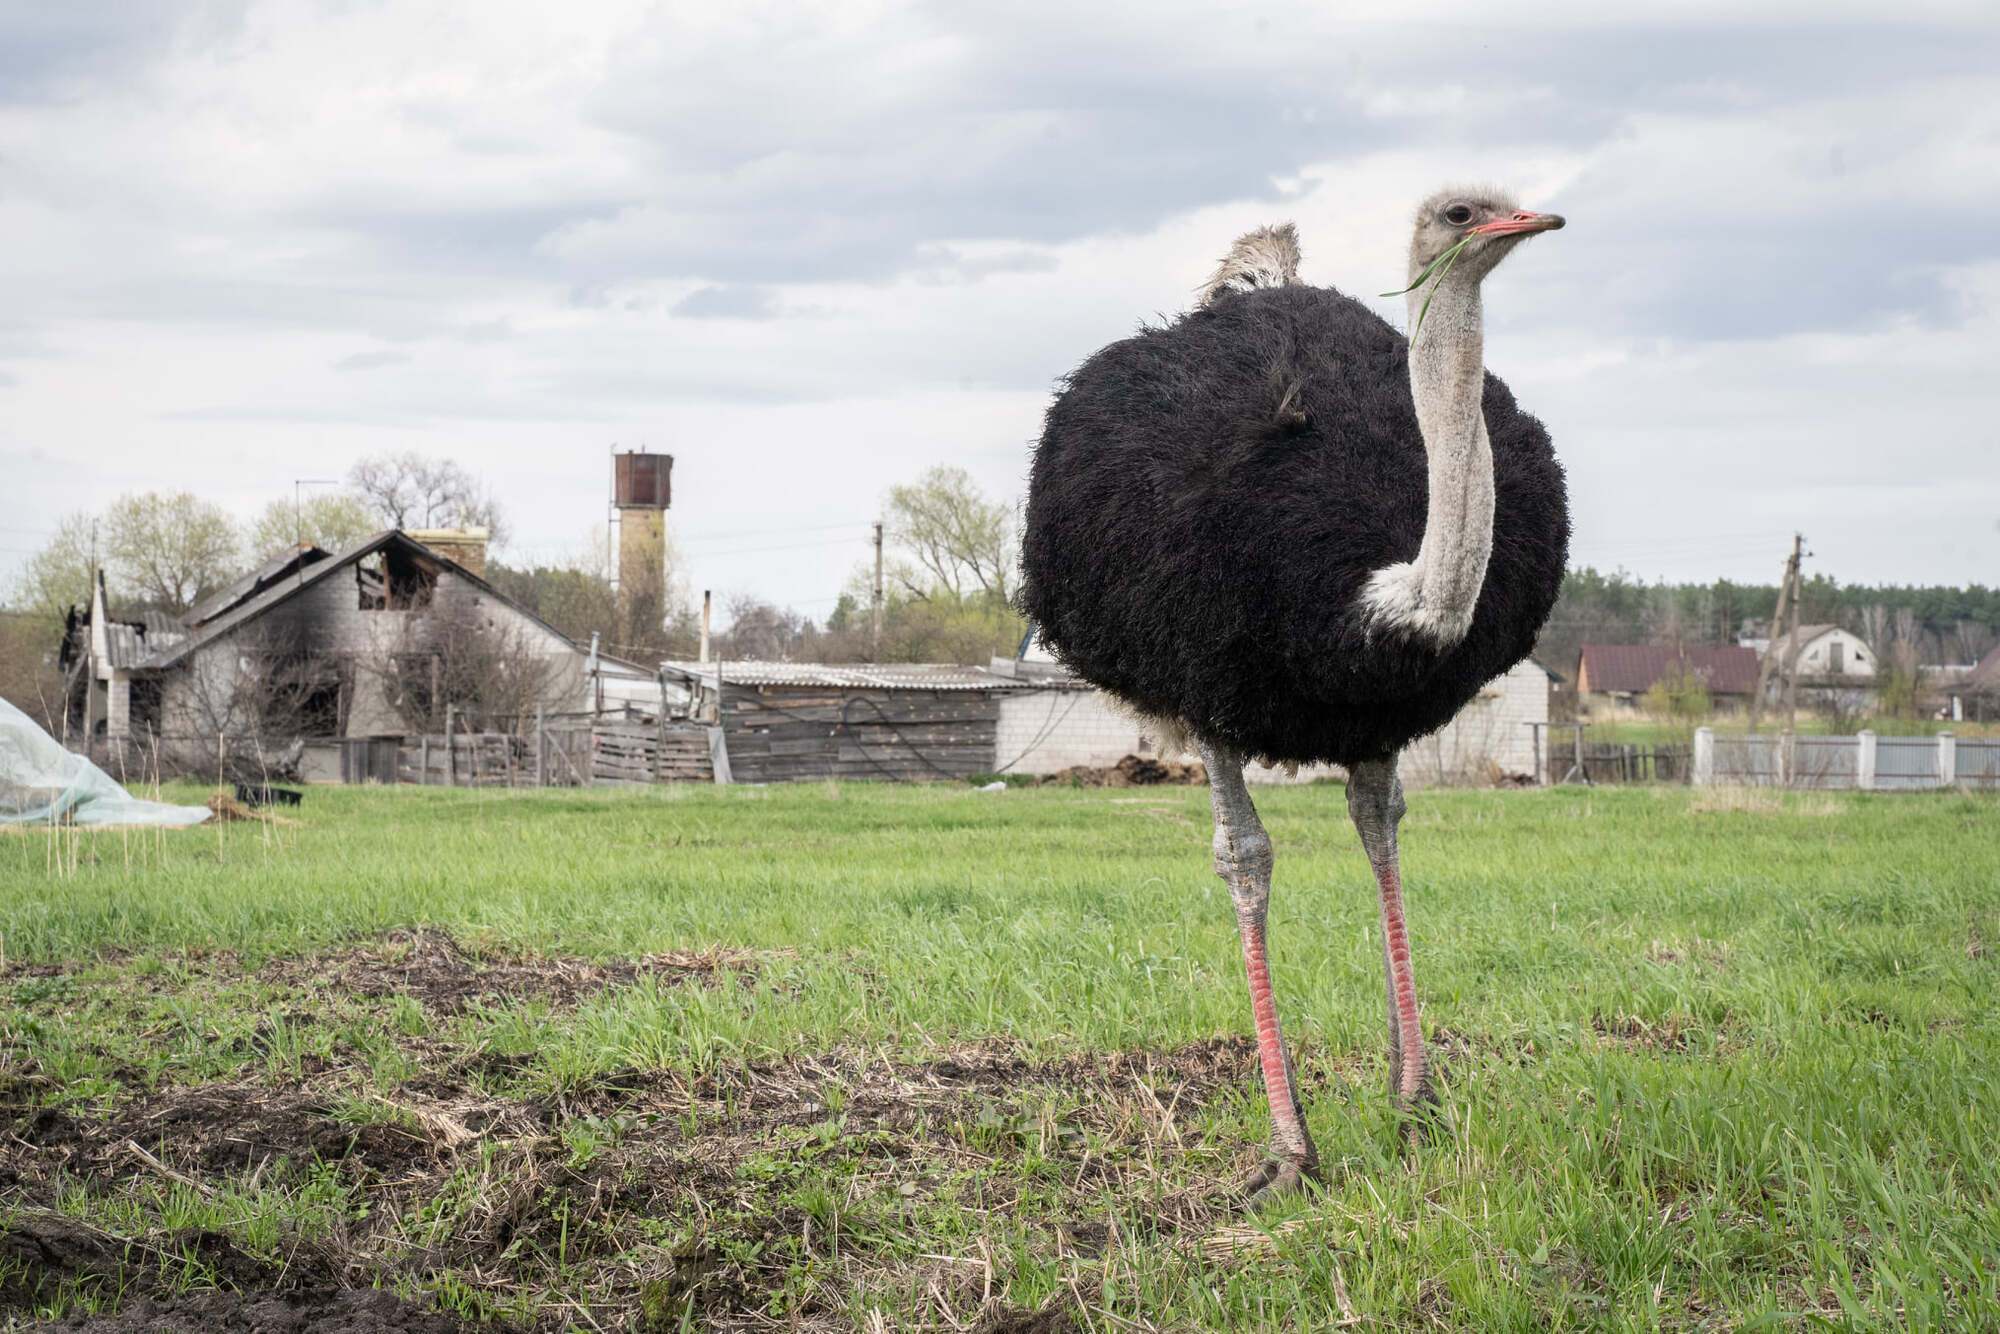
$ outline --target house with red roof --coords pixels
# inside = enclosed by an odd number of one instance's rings
[[[1757,688],[1759,658],[1754,649],[1738,645],[1590,644],[1581,645],[1575,680],[1579,707],[1595,715],[1638,710],[1646,692],[1660,681],[1690,674],[1702,681],[1717,708],[1745,708]]]

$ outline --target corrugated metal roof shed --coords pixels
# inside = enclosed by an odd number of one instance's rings
[[[104,629],[109,665],[115,669],[128,669],[138,665],[148,656],[149,648],[146,638],[135,625],[113,621],[107,623]]]
[[[720,664],[722,680],[728,685],[886,690],[1006,690],[1032,688],[1031,683],[1001,677],[982,668],[949,664],[833,664],[731,660]],[[662,662],[662,669],[673,675],[714,688],[718,663]]]
[[[105,628],[108,665],[115,669],[130,669],[148,665],[150,658],[167,652],[186,638],[186,631],[179,623],[163,613],[146,612],[136,621],[107,620]]]

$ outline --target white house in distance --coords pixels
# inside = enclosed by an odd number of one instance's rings
[[[1802,625],[1798,632],[1798,669],[1801,682],[1824,680],[1824,684],[1850,684],[1858,686],[1874,683],[1877,665],[1873,650],[1858,636],[1835,625]],[[1791,663],[1791,639],[1789,633],[1773,638],[1763,652],[1772,657],[1775,674],[1782,675]]]

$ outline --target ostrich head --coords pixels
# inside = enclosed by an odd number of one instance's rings
[[[1476,285],[1525,237],[1565,226],[1561,215],[1525,211],[1505,192],[1483,187],[1455,187],[1442,190],[1427,198],[1418,208],[1410,250],[1410,275],[1412,280],[1441,255],[1469,237],[1473,238],[1452,264],[1448,280]]]

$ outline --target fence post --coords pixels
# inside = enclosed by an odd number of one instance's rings
[[[1779,752],[1777,758],[1777,786],[1788,787],[1793,784],[1796,754],[1795,749],[1795,735],[1789,728],[1781,732],[1779,739]]]
[[[1871,729],[1863,729],[1857,734],[1856,787],[1862,791],[1874,790],[1876,786],[1877,764],[1877,734]]]
[[[419,785],[428,785],[429,743],[428,733],[423,733],[420,738]]]
[[[447,768],[447,785],[455,788],[457,775],[456,770],[456,743],[455,706],[447,704],[445,711],[445,737]]]
[[[537,704],[535,716],[535,744],[534,785],[538,788],[545,786],[545,719],[544,706]]]
[[[1712,727],[1702,726],[1695,731],[1691,782],[1696,786],[1713,786],[1715,779],[1714,733]]]
[[[1938,752],[1937,765],[1940,787],[1949,788],[1956,785],[1956,742],[1954,734],[1948,730],[1938,735]]]

